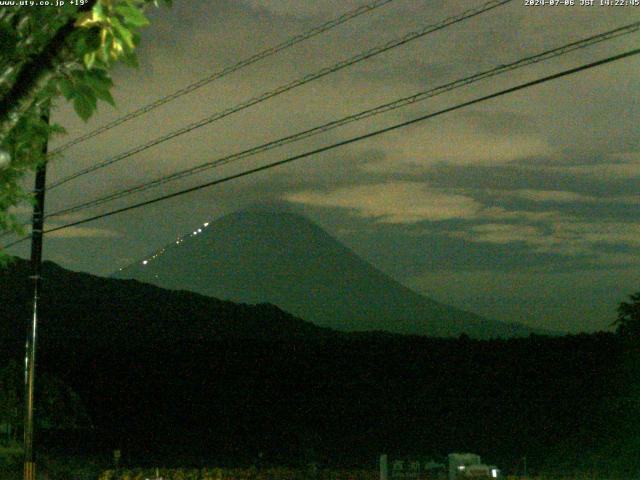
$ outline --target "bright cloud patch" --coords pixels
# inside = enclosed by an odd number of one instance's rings
[[[595,177],[599,179],[615,179],[640,178],[640,152],[634,151],[627,151],[629,152],[614,153],[607,155],[603,155],[603,159],[602,163],[579,165],[546,167],[550,170],[577,175],[591,177]]]
[[[483,219],[495,221],[499,221],[516,220],[534,222],[546,222],[563,220],[566,217],[559,211],[554,210],[546,211],[514,210],[508,210],[501,207],[488,207],[483,210],[481,216]]]
[[[468,131],[461,134],[452,133],[452,134],[434,138],[427,148],[426,153],[431,151],[431,157],[440,162],[463,165],[472,164],[495,164],[506,163],[534,156],[542,156],[550,154],[550,150],[543,139],[532,136],[515,134],[502,136],[498,135],[479,135]]]
[[[567,191],[545,190],[535,190],[523,189],[512,193],[513,196],[527,200],[538,202],[576,202],[597,201],[597,198],[590,196],[583,195],[573,192]]]
[[[71,227],[66,229],[47,234],[48,237],[55,238],[74,238],[97,237],[117,237],[122,236],[118,233],[111,230],[86,227]],[[55,227],[55,225],[51,225],[51,227]]]
[[[515,242],[531,242],[532,240],[540,237],[541,233],[537,228],[531,226],[527,226],[507,224],[484,224],[472,227],[472,233],[469,238],[474,241],[496,243],[503,244]]]
[[[482,206],[471,198],[465,196],[426,189],[422,184],[413,182],[395,182],[390,183],[349,187],[326,192],[310,191],[303,191],[285,195],[285,199],[292,202],[314,206],[350,209],[360,216],[370,218],[374,218],[383,223],[415,223],[421,221],[438,221],[456,218],[469,218],[475,216]]]
[[[371,171],[397,172],[402,171],[409,172],[430,167],[436,164],[459,165],[499,165],[534,157],[547,157],[553,155],[553,150],[544,138],[535,134],[512,133],[508,134],[480,132],[472,123],[467,125],[461,124],[447,124],[446,126],[398,133],[370,142],[388,154],[383,162],[368,164],[367,169]]]
[[[482,242],[500,244],[506,244],[516,242],[525,242],[533,252],[558,254],[567,256],[586,255],[591,256],[596,264],[631,264],[640,262],[640,255],[617,252],[602,248],[602,245],[616,245],[635,248],[640,247],[640,223],[604,222],[596,223],[574,222],[567,220],[553,222],[546,225],[544,229],[529,225],[496,223],[476,225],[464,231],[450,232],[451,236],[461,237],[474,242]]]
[[[563,173],[569,173],[577,175],[592,177],[603,179],[633,178],[640,177],[640,162],[638,163],[614,163],[590,165],[573,166],[567,167],[552,167],[553,170]]]
[[[606,222],[601,223],[572,223],[555,225],[555,229],[554,233],[559,239],[575,240],[579,240],[596,243],[620,243],[640,247],[640,224],[636,223]]]
[[[514,197],[534,202],[573,203],[605,203],[638,204],[639,200],[637,196],[623,196],[615,195],[598,197],[589,195],[585,195],[569,191],[545,190],[537,190],[523,189],[503,194],[506,196]]]

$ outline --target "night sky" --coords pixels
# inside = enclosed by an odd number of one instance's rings
[[[640,212],[639,59],[634,57],[490,101],[378,137],[199,192],[54,234],[45,239],[45,257],[69,268],[104,275],[141,258],[201,224],[233,211],[259,206],[284,208],[306,215],[374,265],[406,285],[433,298],[498,320],[515,321],[551,330],[588,331],[606,328],[615,318],[615,305],[640,288]],[[417,40],[160,145],[49,192],[46,210],[52,211],[207,161],[557,46],[639,20],[640,7],[525,6],[523,0],[516,1]],[[139,50],[140,69],[118,67],[114,72],[116,109],[102,103],[99,113],[85,125],[61,99],[53,117],[70,133],[51,142],[52,148],[173,91],[366,2],[350,0],[177,0],[173,8],[153,11]],[[49,166],[49,181],[54,180],[408,32],[485,2],[472,1],[396,0],[386,6],[224,78],[66,151]],[[447,107],[494,91],[637,47],[638,32],[495,78],[401,109],[90,210],[47,223],[53,226],[223,176]],[[27,243],[10,251],[25,257]]]

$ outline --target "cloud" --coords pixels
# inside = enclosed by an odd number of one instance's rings
[[[559,190],[548,190],[520,189],[520,190],[501,192],[497,193],[498,196],[502,196],[511,197],[538,203],[560,203],[564,204],[589,203],[613,204],[617,203],[622,204],[637,204],[639,200],[637,196],[626,196],[622,195],[600,196],[587,195],[571,191]]]
[[[449,232],[448,235],[474,242],[504,244],[523,242],[535,253],[547,253],[573,257],[582,256],[590,257],[589,263],[597,265],[628,265],[640,263],[640,255],[623,251],[640,247],[640,223],[606,222],[582,222],[565,219],[558,221],[553,221],[543,226],[535,226],[523,224],[501,223],[494,223],[474,225],[467,229]]]
[[[90,238],[94,237],[109,238],[119,237],[122,235],[114,230],[96,228],[86,227],[71,227],[66,229],[47,234],[47,238]],[[51,225],[51,227],[55,227],[55,225]]]
[[[538,228],[532,226],[508,224],[483,224],[474,226],[470,229],[472,233],[464,236],[472,241],[504,244],[516,242],[530,242],[541,237],[542,233]]]
[[[596,157],[595,161],[589,162],[575,162],[569,165],[550,165],[543,168],[551,172],[565,173],[603,180],[628,179],[640,178],[640,151],[628,151],[609,153],[604,153]]]
[[[576,222],[574,223],[560,223],[554,225],[554,235],[560,239],[573,240],[578,240],[593,243],[618,243],[636,247],[640,247],[640,223],[604,222]]]
[[[518,220],[532,222],[540,222],[559,221],[566,218],[563,214],[557,210],[541,211],[517,210],[510,210],[500,207],[490,207],[483,209],[479,217],[483,219],[500,220],[500,221],[511,220]]]
[[[339,12],[348,11],[357,7],[360,3],[355,0],[331,0],[320,2],[315,1],[311,2],[303,2],[299,0],[241,0],[241,2],[256,10],[265,10],[278,15],[301,17],[305,17],[332,14],[335,15],[335,12]]]
[[[640,151],[625,151],[621,152],[610,153],[607,158],[614,162],[627,163],[635,163],[640,164]]]
[[[384,242],[381,230],[391,235],[378,257],[401,248],[405,265],[473,265],[500,269],[555,262],[553,268],[584,268],[586,263],[576,252],[586,252],[589,262],[632,262],[623,248],[633,234],[612,224],[603,228],[578,227],[577,215],[585,225],[639,217],[627,204],[603,206],[587,199],[636,194],[640,163],[634,153],[610,154],[638,149],[636,123],[639,103],[632,101],[639,83],[634,62],[620,62],[601,68],[438,117],[429,121],[296,163],[106,220],[97,226],[122,233],[116,242],[109,231],[74,229],[63,234],[91,237],[52,241],[47,250],[75,269],[107,273],[126,258],[139,258],[193,227],[192,223],[244,207],[248,203],[285,198],[296,203],[302,214],[335,219],[335,225],[348,225],[364,256],[375,258],[376,246]],[[600,9],[528,9],[514,3],[375,57],[151,149],[55,191],[47,199],[47,210],[53,211],[287,135],[494,67],[628,22],[626,9],[613,9],[604,16]],[[139,70],[114,69],[116,110],[105,106],[85,125],[64,101],[53,115],[71,133],[68,138],[52,141],[52,147],[126,113],[367,2],[363,0],[222,0],[178,2],[172,10],[151,10],[152,24],[143,34]],[[434,1],[425,9],[425,2],[395,2],[224,78],[65,152],[65,161],[52,162],[49,175],[51,181],[232,106],[415,29],[484,2]],[[621,38],[455,91],[215,170],[112,204],[116,207],[187,187],[365,133],[604,56],[612,50],[633,48],[634,37]],[[456,228],[473,240],[467,241],[439,232]],[[504,291],[498,286],[485,295],[499,299]],[[428,231],[422,238],[407,238],[416,230]],[[535,254],[536,249],[567,255]],[[81,243],[90,250],[72,248]],[[490,224],[474,231],[468,227]],[[508,197],[507,190],[521,192]]]
[[[550,170],[584,176],[603,179],[615,179],[640,178],[640,162],[635,163],[606,163],[572,166],[550,167]]]
[[[325,192],[309,190],[285,194],[285,200],[296,203],[319,207],[343,208],[351,210],[359,216],[375,219],[383,223],[414,223],[422,221],[438,221],[459,218],[469,218],[475,216],[481,207],[479,203],[466,196],[427,189],[423,184],[412,182],[392,182],[388,183],[347,187]]]
[[[538,202],[559,202],[563,203],[568,202],[585,202],[598,201],[598,198],[569,191],[545,190],[536,190],[524,189],[522,190],[518,190],[514,192],[510,192],[510,195],[523,199]]]
[[[528,133],[518,131],[520,127],[515,127],[513,131],[500,130],[486,131],[481,123],[482,114],[459,115],[426,125],[416,126],[405,131],[386,135],[369,143],[387,154],[383,161],[372,163],[366,167],[366,172],[396,172],[414,173],[426,170],[434,166],[493,166],[506,164],[534,157],[545,157],[554,155],[554,150],[548,143],[544,136],[535,132]],[[525,118],[519,119],[524,124]],[[496,119],[488,117],[492,122]]]

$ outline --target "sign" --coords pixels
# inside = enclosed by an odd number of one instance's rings
[[[426,480],[437,479],[445,476],[446,469],[443,464],[437,463],[432,460],[407,457],[390,457],[387,455],[381,455],[380,460],[380,480]]]

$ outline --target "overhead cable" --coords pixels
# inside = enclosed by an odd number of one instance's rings
[[[377,115],[413,104],[463,87],[479,81],[550,59],[609,40],[639,31],[640,27],[640,21],[595,35],[506,64],[499,65],[493,68],[399,99],[290,135],[238,152],[179,171],[96,199],[84,202],[48,214],[46,218],[64,215],[99,206],[112,201],[138,193],[230,163],[322,133]]]
[[[168,141],[255,105],[352,65],[408,43],[429,34],[443,29],[508,3],[514,0],[491,0],[481,6],[469,9],[457,15],[449,17],[437,23],[422,28],[368,50],[350,58],[277,87],[258,96],[226,109],[174,131],[170,132],[115,156],[78,171],[50,184],[47,189],[50,190],[89,173],[106,167]]]
[[[377,0],[370,3],[356,8],[305,32],[290,38],[281,43],[263,50],[230,66],[215,72],[199,80],[154,101],[72,140],[53,150],[50,155],[54,155],[127,122],[194,91],[214,81],[237,71],[313,37],[330,30],[355,18],[386,5],[395,0]]]
[[[408,126],[499,97],[593,68],[640,54],[640,48],[638,48],[553,74],[465,102],[406,121],[345,140],[270,163],[192,187],[100,214],[48,229],[43,233],[51,233],[98,220],[160,202],[227,182],[273,168],[357,142]],[[5,249],[27,240],[30,237],[24,237],[5,246]]]

